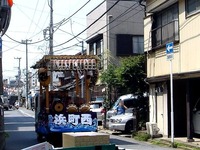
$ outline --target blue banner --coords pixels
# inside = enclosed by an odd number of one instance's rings
[[[83,132],[92,131],[96,131],[98,126],[97,120],[96,113],[91,112],[89,113],[81,113],[65,114],[61,114],[49,115],[48,118],[48,125],[51,132]]]
[[[51,132],[88,132],[97,131],[98,127],[98,125],[97,114],[94,112],[80,113],[82,112],[77,112],[75,113],[56,114],[49,114],[48,117],[48,125],[46,124],[44,120],[40,120],[40,122],[38,125],[37,131],[41,133],[46,134],[50,131]]]

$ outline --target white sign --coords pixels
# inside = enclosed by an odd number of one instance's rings
[[[94,59],[77,59],[61,60],[57,59],[57,60],[54,59],[53,61],[52,59],[48,65],[48,69],[51,70],[51,69],[56,70],[61,70],[59,71],[64,70],[95,70],[97,67],[96,60]]]

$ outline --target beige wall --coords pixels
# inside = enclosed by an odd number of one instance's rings
[[[155,85],[153,84],[151,84],[149,88],[149,122],[154,122],[155,124],[156,120],[156,105],[154,104],[156,104],[155,89]]]
[[[155,84],[151,84],[150,86],[149,95],[149,122],[157,123],[157,127],[159,128],[159,133],[163,135],[163,136],[167,136],[168,134],[168,105],[167,96],[168,90],[167,92],[167,87],[166,83],[163,83],[163,92],[159,93],[156,94],[156,88]]]
[[[159,129],[159,133],[164,135],[164,136],[168,134],[168,112],[167,114],[168,110],[167,95],[167,85],[165,84],[163,84],[163,92],[157,94],[157,103],[156,101],[157,106],[156,111],[157,111],[156,115],[157,113],[157,125],[160,130]]]
[[[173,66],[173,73],[184,73],[188,72],[199,71],[200,69],[200,32],[199,28],[200,18],[200,14],[198,14],[188,17],[186,17],[185,10],[185,4],[183,0],[179,0],[179,28],[180,40],[178,44],[174,45],[174,58],[172,62]],[[151,35],[150,33],[152,21],[150,16],[149,16],[145,18],[144,23],[144,28],[145,26],[144,33],[145,41],[144,46],[145,44],[145,50],[147,53],[147,75],[148,77],[152,77],[166,75],[170,73],[170,66],[169,61],[166,60],[166,51],[165,47],[154,52],[149,51],[151,48]]]

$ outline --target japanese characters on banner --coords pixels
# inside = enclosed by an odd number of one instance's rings
[[[48,118],[48,125],[50,129],[50,131],[55,132],[77,132],[96,131],[98,126],[98,123],[96,113],[91,112],[89,113],[81,113],[65,114],[67,115],[61,114],[49,115]]]
[[[96,60],[94,59],[71,59],[67,60],[53,59],[53,61],[52,59],[48,65],[48,69],[51,70],[49,69],[58,70],[93,70],[97,69],[97,67]]]

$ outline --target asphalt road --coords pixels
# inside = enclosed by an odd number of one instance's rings
[[[18,110],[9,110],[4,112],[4,117],[5,131],[8,135],[8,137],[6,139],[6,150],[19,150],[33,145],[37,144],[36,136],[34,126],[34,118],[33,118],[22,113]]]
[[[27,147],[37,144],[36,135],[34,127],[34,112],[30,110],[28,110],[24,108],[20,108],[19,110],[9,110],[4,112],[5,122],[5,132],[9,135],[6,139],[6,150],[20,150]],[[170,148],[159,147],[159,146],[148,144],[150,143],[135,141],[134,139],[120,136],[116,135],[110,135],[110,143],[112,143],[116,144],[119,148],[129,150],[170,150]]]

